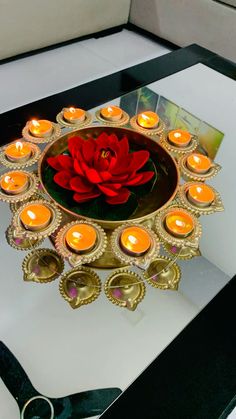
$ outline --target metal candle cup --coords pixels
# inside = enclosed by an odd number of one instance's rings
[[[215,194],[213,190],[208,186],[204,184],[197,183],[190,186],[187,191],[187,198],[190,202],[199,207],[207,207],[211,205],[215,198]]]
[[[113,122],[120,120],[122,117],[123,113],[122,109],[116,106],[112,105],[107,107],[102,108],[100,113],[103,119]]]
[[[177,147],[184,147],[188,146],[191,140],[191,134],[187,131],[182,130],[180,129],[176,129],[178,130],[173,130],[168,133],[168,141],[173,145]]]
[[[192,218],[190,214],[183,210],[173,210],[168,213],[165,218],[165,226],[168,232],[173,236],[183,238],[189,236],[192,232],[194,228],[194,223]]]
[[[72,124],[76,124],[81,123],[84,121],[86,116],[85,111],[79,108],[69,107],[71,108],[64,108],[63,111],[63,118],[64,118],[66,122],[68,122]]]
[[[120,236],[120,245],[123,251],[127,254],[134,256],[140,256],[147,252],[150,248],[151,244],[151,239],[147,231],[146,231],[141,227],[134,226],[130,226],[130,227],[125,228],[122,232]]]
[[[84,223],[85,224],[77,224],[70,227],[66,233],[65,238],[66,243],[69,248],[78,253],[87,253],[94,248],[97,238],[97,233],[94,227]]]
[[[186,162],[188,169],[195,173],[203,174],[208,172],[210,169],[212,164],[210,159],[202,154],[195,153],[188,156]]]
[[[32,151],[30,144],[25,142],[17,141],[14,143],[9,145],[5,150],[5,155],[8,160],[12,162],[21,163],[26,162],[31,157]]]
[[[23,225],[27,230],[34,231],[38,231],[42,230],[47,227],[50,223],[52,215],[51,211],[46,205],[40,204],[30,204],[24,208],[19,214],[20,220]]]
[[[29,184],[29,177],[25,173],[14,171],[10,172],[8,172],[5,177],[1,180],[1,185],[0,183],[1,188],[6,194],[13,195],[17,195],[25,191],[27,188]]]
[[[47,120],[33,120],[28,123],[28,127],[30,134],[34,136],[35,137],[42,138],[51,136],[53,131],[53,126],[51,122]]]
[[[154,112],[150,111],[146,111],[142,113],[140,113],[137,117],[137,124],[143,128],[152,129],[156,128],[159,122],[159,116]]]

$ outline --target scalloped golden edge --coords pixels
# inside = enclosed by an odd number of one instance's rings
[[[119,268],[121,269],[117,269],[110,274],[106,279],[105,283],[104,284],[104,290],[105,294],[110,301],[114,304],[120,307],[125,308],[126,308],[125,303],[121,301],[120,301],[111,295],[109,291],[111,289],[110,284],[110,283],[115,275],[119,274],[123,274],[121,273],[127,274],[131,276],[137,280],[135,281],[139,283],[141,289],[140,296],[134,300],[137,306],[143,299],[146,293],[146,288],[144,283],[139,275],[134,272],[124,268]],[[119,286],[115,287],[119,289]]]
[[[57,250],[63,257],[67,258],[70,265],[76,267],[80,266],[83,264],[91,263],[101,257],[105,250],[107,246],[107,237],[105,231],[97,224],[90,221],[84,220],[78,220],[65,224],[58,232],[55,241],[55,246]],[[69,248],[65,246],[64,239],[67,230],[71,227],[77,224],[86,224],[90,225],[96,229],[98,237],[98,245],[87,254],[78,254],[69,250]],[[78,261],[72,265],[73,258]]]
[[[34,204],[40,204],[45,205],[49,207],[52,213],[52,219],[50,223],[44,230],[38,231],[34,231],[26,230],[22,225],[20,220],[19,215],[22,210],[29,205],[29,202],[25,203],[13,214],[12,223],[19,235],[20,234],[24,234],[26,238],[32,239],[36,239],[45,238],[51,235],[59,226],[61,222],[62,217],[61,212],[58,207],[54,204],[46,200],[42,199],[38,200],[34,200]]]
[[[28,127],[29,122],[28,121],[22,131],[22,137],[26,140],[36,144],[41,144],[53,142],[55,140],[60,137],[61,133],[61,129],[60,125],[51,121],[50,122],[52,123],[53,129],[51,136],[45,137],[36,137],[32,136],[29,132]]]
[[[158,127],[156,128],[144,128],[140,126],[137,122],[137,114],[130,119],[130,124],[132,127],[132,128],[141,133],[149,136],[153,136],[156,135],[161,136],[164,132],[166,128],[164,121],[160,118],[159,119]]]
[[[6,231],[5,234],[7,242],[11,247],[17,250],[24,251],[25,251],[37,248],[39,246],[43,243],[44,239],[37,239],[36,241],[34,240],[33,244],[30,245],[26,247],[21,247],[21,246],[16,244],[14,240],[13,226],[9,226]]]
[[[140,266],[145,265],[151,261],[154,257],[158,256],[160,249],[160,244],[159,239],[153,230],[146,226],[145,225],[133,222],[125,223],[115,229],[111,235],[110,241],[111,245],[111,249],[115,257],[121,262],[126,264]],[[149,250],[142,256],[136,256],[129,255],[123,252],[119,244],[119,237],[123,229],[131,226],[135,226],[139,227],[143,229],[150,235],[152,240],[152,244]]]
[[[173,246],[173,245],[169,243],[163,242],[162,244],[165,251],[170,255],[174,257],[176,257],[178,254],[178,259],[181,260],[189,260],[195,257],[201,256],[201,253],[199,248],[192,248],[185,246],[181,247],[184,249],[188,249],[190,253],[182,255],[178,252],[171,252],[171,251],[168,246],[174,247]]]
[[[173,289],[175,290],[178,289],[178,285],[180,281],[182,275],[181,270],[179,266],[176,262],[170,263],[172,262],[172,259],[168,257],[164,256],[159,256],[159,257],[152,261],[150,265],[150,267],[152,263],[155,263],[155,260],[163,260],[171,264],[171,268],[175,269],[176,274],[176,278],[169,285],[169,281],[164,285],[152,280],[148,274],[148,268],[143,272],[143,276],[146,280],[152,287],[157,288],[162,290]],[[158,276],[158,271],[156,275]]]
[[[81,266],[79,266],[68,271],[62,275],[59,284],[59,290],[62,297],[69,303],[72,308],[78,308],[84,305],[88,305],[94,301],[98,298],[100,294],[102,289],[102,285],[101,281],[99,277],[95,271],[89,268]],[[93,280],[94,279],[95,283],[93,287],[94,289],[94,293],[90,298],[83,300],[80,301],[80,304],[73,303],[73,298],[69,297],[65,291],[64,290],[64,282],[67,281],[67,278],[71,273],[79,271],[77,272],[82,271],[87,273],[92,276]]]
[[[66,121],[65,120],[63,116],[63,111],[62,111],[58,113],[56,117],[57,122],[62,126],[60,127],[71,128],[72,130],[76,130],[81,129],[87,126],[91,123],[93,119],[92,114],[88,113],[90,112],[85,111],[85,120],[79,123],[73,124],[75,123],[70,123]]]
[[[20,202],[15,202],[9,203],[9,207],[12,213],[14,214],[19,208],[23,203],[26,203],[23,201],[18,201]],[[27,198],[27,202],[33,202],[31,201],[42,199],[42,197],[41,195],[37,193],[37,190],[28,200]]]
[[[181,247],[185,246],[189,247],[198,248],[199,244],[199,240],[202,233],[202,229],[201,225],[196,217],[191,213],[190,214],[193,219],[194,223],[194,229],[192,233],[188,236],[184,238],[180,238],[173,236],[167,232],[165,228],[163,223],[164,219],[169,212],[175,210],[183,210],[187,212],[186,208],[179,206],[171,206],[166,209],[156,216],[155,221],[155,228],[162,241],[166,242],[172,245],[176,245],[177,247]]]
[[[197,174],[190,171],[187,166],[186,163],[187,157],[192,153],[188,153],[180,158],[178,162],[181,175],[185,177],[187,179],[191,181],[198,181],[203,182],[210,179],[214,177],[218,174],[221,169],[220,165],[213,162],[211,168],[208,173],[202,174]]]
[[[5,147],[4,147],[2,152],[0,152],[0,163],[4,165],[6,167],[13,170],[21,169],[29,167],[36,163],[39,159],[41,154],[41,150],[40,149],[37,145],[33,143],[29,143],[31,147],[32,151],[32,154],[30,158],[26,161],[23,163],[19,163],[8,161],[5,155],[5,150],[9,144]],[[21,141],[21,140],[22,139],[18,140]]]
[[[187,199],[186,192],[188,188],[192,185],[199,184],[200,186],[203,182],[187,182],[179,187],[178,196],[182,206],[184,207],[191,212],[198,216],[205,215],[209,215],[213,213],[218,212],[224,211],[224,208],[222,200],[219,193],[210,185],[209,185],[215,194],[215,198],[213,202],[207,207],[200,207],[196,206]]]
[[[48,283],[53,281],[59,277],[62,273],[64,269],[64,261],[62,258],[55,250],[47,248],[41,248],[32,251],[26,255],[22,263],[22,268],[24,275],[24,280],[27,281],[31,281],[39,283]],[[49,253],[55,256],[60,262],[60,271],[57,271],[53,276],[48,279],[38,279],[36,274],[32,272],[32,273],[29,272],[28,267],[28,263],[31,257],[37,253],[40,255],[41,254],[47,254]]]
[[[130,118],[128,114],[122,109],[123,115],[121,119],[117,121],[109,121],[105,119],[102,118],[100,114],[102,108],[101,108],[95,112],[95,116],[98,121],[102,122],[103,125],[117,127],[122,126],[128,124]]]
[[[188,153],[188,154],[194,151],[197,147],[199,143],[197,135],[191,134],[191,140],[190,144],[186,147],[176,147],[173,145],[171,145],[168,141],[167,137],[169,132],[173,130],[169,130],[165,132],[165,135],[162,135],[160,141],[161,145],[165,148],[171,153],[172,153],[178,157],[184,155]]]
[[[11,203],[16,203],[25,201],[29,199],[37,190],[39,182],[38,178],[33,173],[21,170],[16,170],[16,171],[27,175],[31,184],[28,188],[28,189],[21,193],[16,195],[11,195],[4,193],[1,189],[0,192],[0,201]],[[1,179],[13,171],[3,173],[0,177],[0,181],[1,183]]]

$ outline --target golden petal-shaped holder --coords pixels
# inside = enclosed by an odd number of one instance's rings
[[[10,209],[13,214],[20,208],[25,201],[21,202],[21,201],[17,202],[11,202],[9,205]],[[32,202],[32,201],[42,199],[41,195],[36,192],[37,193],[34,193],[31,197],[27,199],[27,203]]]
[[[181,238],[174,236],[167,231],[165,227],[165,219],[168,213],[174,210],[188,212],[185,208],[178,206],[171,206],[166,209],[158,214],[155,220],[155,226],[157,233],[160,237],[163,242],[167,242],[171,245],[181,248],[184,246],[196,248],[200,247],[199,246],[199,240],[201,236],[202,230],[201,225],[196,217],[191,213],[191,216],[193,220],[194,226],[192,233],[189,236]]]
[[[216,176],[221,169],[220,165],[213,162],[208,172],[206,173],[195,173],[190,170],[187,166],[187,159],[191,153],[185,155],[180,158],[178,162],[180,171],[181,174],[184,179],[190,181],[198,181],[203,182],[208,180]]]
[[[107,239],[105,231],[97,224],[89,221],[82,220],[78,220],[67,224],[58,231],[55,241],[55,246],[57,250],[61,255],[62,257],[66,258],[72,267],[79,266],[85,264],[90,263],[101,257],[105,250],[107,245]],[[96,230],[97,236],[97,240],[95,246],[89,252],[85,253],[78,254],[78,253],[72,251],[66,244],[65,236],[69,228],[78,224],[86,224],[92,226]]]
[[[111,126],[117,127],[122,126],[128,124],[129,120],[129,116],[126,112],[122,110],[123,113],[121,118],[119,120],[115,121],[109,121],[105,119],[101,116],[101,108],[95,112],[96,119],[100,121],[104,125],[109,126],[113,127]]]
[[[164,122],[163,120],[159,118],[159,122],[157,127],[155,128],[145,128],[140,126],[137,121],[137,114],[130,119],[130,124],[132,127],[132,128],[141,133],[150,136],[160,136],[163,134],[166,127]]]
[[[92,269],[84,267],[77,267],[67,272],[61,277],[59,287],[60,292],[62,296],[70,305],[74,309],[84,305],[90,304],[97,299],[101,291],[101,282],[98,275]]]
[[[0,201],[2,201],[14,204],[26,201],[27,200],[33,195],[34,195],[37,190],[39,182],[38,178],[32,173],[26,171],[18,170],[17,171],[17,172],[24,174],[28,176],[29,181],[27,189],[20,193],[15,195],[11,195],[6,193],[1,189],[0,190]],[[6,176],[13,172],[11,170],[10,172],[6,172],[0,176],[0,182]]]
[[[209,206],[205,207],[201,207],[196,205],[188,200],[187,193],[190,186],[198,184],[200,186],[201,186],[201,182],[187,182],[179,187],[179,189],[178,196],[182,206],[197,216],[206,215],[213,214],[211,213],[224,211],[224,208],[222,200],[219,193],[211,186],[210,186],[213,191],[215,195],[215,199],[214,200]]]
[[[144,277],[149,284],[154,287],[163,290],[169,289],[176,290],[178,289],[178,285],[181,277],[181,271],[178,265],[171,259],[165,256],[161,256],[152,261],[152,262],[147,269],[143,274]]]
[[[37,144],[41,144],[53,142],[55,140],[60,137],[61,133],[61,129],[60,125],[50,121],[52,123],[53,129],[52,133],[50,136],[42,137],[36,137],[31,134],[29,130],[29,123],[28,121],[22,131],[22,135],[24,139]]]
[[[73,130],[81,129],[91,124],[93,118],[91,114],[89,112],[85,112],[85,120],[79,123],[71,123],[65,120],[63,116],[63,110],[57,114],[56,119],[59,124],[63,127],[69,128]]]
[[[182,156],[188,154],[192,152],[197,148],[198,144],[198,139],[196,135],[191,134],[191,139],[189,144],[185,147],[177,147],[171,144],[168,140],[168,133],[171,131],[167,131],[163,136],[162,134],[160,141],[161,145],[167,149],[170,153],[173,156],[178,159]]]
[[[185,246],[181,247],[180,248],[174,245],[173,245],[166,242],[164,243],[163,244],[164,250],[172,256],[175,257],[177,257],[177,259],[186,260],[192,259],[194,257],[201,256],[201,252],[200,252],[199,248],[194,248]]]
[[[154,231],[146,226],[135,223],[127,223],[122,225],[115,229],[111,236],[111,245],[112,251],[117,259],[123,263],[127,265],[133,265],[141,267],[146,267],[151,261],[154,258],[159,254],[160,248],[160,243],[158,238]],[[150,237],[151,241],[151,245],[148,251],[144,255],[136,256],[130,255],[124,252],[120,245],[120,237],[124,229],[132,226],[139,227],[146,231]]]
[[[24,234],[24,237],[30,239],[38,239],[45,238],[51,235],[59,226],[61,222],[61,212],[57,206],[49,201],[41,199],[36,201],[35,199],[34,204],[44,205],[48,207],[52,214],[51,220],[48,226],[42,230],[32,231],[26,229],[22,224],[20,218],[20,214],[23,209],[29,205],[28,202],[21,205],[18,209],[13,215],[12,222],[13,227],[15,230],[17,235],[21,235]]]
[[[109,300],[114,304],[132,311],[134,311],[139,303],[144,297],[145,293],[145,285],[140,276],[133,272],[126,269],[116,269],[106,280],[104,287],[105,293]]]
[[[22,250],[24,251],[36,248],[37,247],[42,243],[44,239],[29,239],[24,236],[24,232],[22,235],[17,235],[13,227],[11,226],[10,225],[6,231],[6,237],[8,244],[12,247],[17,250]]]
[[[60,276],[64,269],[64,262],[60,255],[54,250],[45,248],[34,250],[25,256],[22,264],[22,268],[24,275],[24,281],[31,281],[41,283],[45,283],[50,282],[54,280]]]
[[[0,156],[0,164],[2,164],[8,168],[13,170],[16,169],[21,169],[26,168],[31,166],[37,162],[41,154],[41,150],[40,149],[36,144],[30,143],[32,153],[29,159],[23,162],[19,162],[19,163],[8,160],[5,154],[5,150],[8,145],[9,147],[9,144],[1,149]],[[21,140],[22,139],[18,140],[21,141]]]

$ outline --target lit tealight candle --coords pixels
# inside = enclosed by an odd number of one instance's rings
[[[79,224],[79,223],[69,228],[65,236],[65,239],[67,244],[73,251],[78,252],[88,252],[92,249],[93,249],[96,243],[97,238],[97,234],[96,229],[88,224]]]
[[[210,159],[202,154],[195,153],[190,155],[189,155],[186,162],[189,169],[190,170],[195,173],[199,173],[202,174],[207,173],[210,169],[212,164]]]
[[[181,238],[186,237],[191,234],[194,228],[194,224],[193,219],[190,214],[183,210],[173,210],[168,213],[165,219],[165,223],[167,231],[171,234],[176,237],[180,237]]]
[[[110,121],[114,122],[120,120],[122,117],[123,113],[122,109],[116,106],[112,105],[101,109],[101,113],[100,111],[102,117],[107,120]]]
[[[70,123],[75,124],[80,123],[84,121],[86,116],[85,111],[79,108],[69,107],[71,108],[67,108],[63,109],[63,116],[66,121]]]
[[[215,194],[211,187],[208,186],[204,184],[197,183],[190,186],[187,191],[187,197],[190,202],[199,207],[207,207],[211,205],[215,198]]]
[[[30,133],[34,136],[39,138],[48,137],[52,134],[53,128],[53,126],[51,122],[47,120],[34,120],[30,121],[28,126]]]
[[[154,112],[150,111],[146,111],[142,113],[140,113],[137,117],[137,122],[141,127],[151,129],[156,128],[159,122],[159,116]]]
[[[136,256],[140,256],[147,252],[149,249],[151,245],[151,239],[149,233],[141,227],[133,226],[132,226],[125,228],[122,232],[120,238],[120,243],[123,250],[125,252],[131,255]]]
[[[191,135],[188,131],[184,131],[184,130],[179,129],[177,130],[173,130],[169,132],[168,137],[168,141],[172,144],[177,147],[184,147],[188,146],[191,140]]]
[[[3,177],[0,183],[1,189],[6,193],[10,195],[15,195],[19,194],[23,192],[27,189],[29,182],[29,177],[25,173],[14,171],[8,173],[5,177]]]
[[[47,227],[50,223],[52,215],[51,211],[46,205],[40,204],[29,204],[21,211],[19,216],[22,223],[26,229],[33,231],[41,230]]]
[[[22,163],[28,160],[29,160],[30,157],[32,153],[32,150],[30,144],[25,142],[17,141],[13,143],[6,147],[5,151],[5,155],[6,157],[9,161]]]

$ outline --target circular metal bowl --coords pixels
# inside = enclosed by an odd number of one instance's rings
[[[175,161],[165,148],[152,138],[128,128],[105,126],[92,126],[67,133],[54,141],[46,147],[41,157],[39,164],[39,176],[44,189],[53,201],[74,218],[79,218],[86,219],[87,217],[78,214],[63,206],[53,198],[47,190],[44,176],[45,170],[48,166],[47,157],[56,156],[68,149],[68,139],[77,135],[86,140],[91,137],[95,139],[103,132],[109,134],[115,134],[120,139],[126,136],[133,151],[144,150],[148,150],[157,170],[158,178],[153,189],[139,200],[139,204],[137,210],[129,218],[130,221],[141,222],[152,222],[156,214],[173,200],[177,191],[179,180],[179,172]],[[105,229],[113,229],[124,223],[124,219],[113,221],[114,220],[93,219]]]

